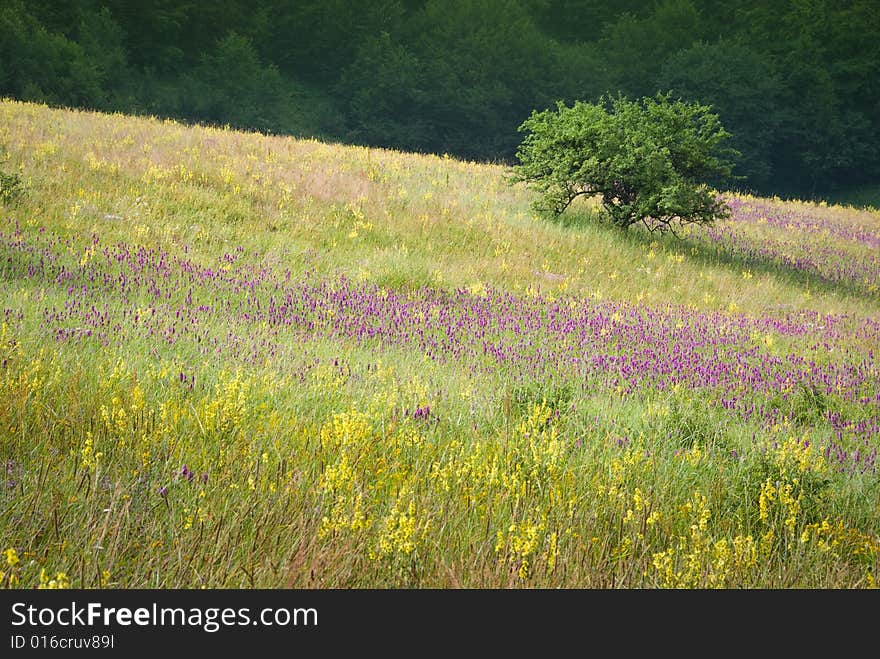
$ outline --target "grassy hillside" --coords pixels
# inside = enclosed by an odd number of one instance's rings
[[[558,225],[532,216],[528,190],[511,187],[501,166],[73,111],[0,101],[0,173],[4,173],[0,229],[0,442],[6,467],[0,522],[4,587],[160,587],[873,587],[880,565],[880,366],[880,213],[845,207],[732,196],[733,218],[710,229],[693,229],[681,240],[620,231],[590,221],[595,211],[587,202]]]

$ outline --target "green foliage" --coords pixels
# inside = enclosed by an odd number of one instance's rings
[[[788,419],[801,426],[819,423],[826,416],[827,411],[834,411],[833,405],[828,397],[813,384],[807,385],[800,382],[798,386],[790,395],[784,396],[778,394],[769,398],[768,403],[771,408],[779,411],[784,418]]]
[[[104,95],[108,95],[111,90],[121,90],[127,85],[130,74],[122,29],[113,19],[110,13],[105,7],[98,11],[86,13],[79,22],[77,41],[80,45],[86,58],[90,61],[100,80]]]
[[[607,26],[604,34],[599,42],[605,55],[605,61],[612,74],[616,89],[622,93],[634,97],[650,94],[657,88],[656,79],[664,60],[677,51],[688,46],[700,37],[703,27],[700,12],[691,0],[664,0],[656,5],[650,13],[640,16],[627,12],[621,13],[615,21]]]
[[[0,9],[0,92],[22,99],[61,105],[92,106],[100,105],[103,98],[100,73],[88,58],[80,45],[61,34],[48,31],[16,1]]]
[[[812,522],[820,520],[827,501],[832,495],[833,482],[827,470],[815,468],[815,464],[805,467],[797,461],[801,455],[791,453],[789,447],[774,446],[748,452],[744,463],[745,477],[737,486],[743,494],[750,488],[754,489],[754,485],[766,482],[777,484],[785,482],[787,477],[796,482],[796,496],[800,496],[800,506],[803,517]]]
[[[528,381],[513,385],[508,392],[509,401],[504,402],[505,407],[509,405],[516,410],[519,415],[528,414],[535,405],[545,405],[557,413],[567,411],[577,393],[574,386],[570,383],[565,382],[561,383],[557,382]]]
[[[770,4],[756,0],[656,0],[376,0],[368,3],[339,0],[218,0],[200,3],[163,0],[7,0],[0,4],[0,95],[58,105],[149,114],[413,151],[444,153],[471,160],[513,162],[518,141],[517,127],[532,108],[546,108],[558,99],[595,101],[604,94],[639,98],[660,89],[710,105],[733,136],[730,145],[743,153],[735,171],[752,193],[822,199],[838,187],[874,185],[880,178],[880,20],[875,0],[815,0]],[[250,45],[229,40],[231,32]]]
[[[611,223],[624,228],[641,221],[651,231],[673,230],[676,223],[708,224],[727,215],[728,209],[706,182],[731,177],[731,164],[724,157],[735,155],[735,151],[721,148],[721,143],[730,136],[708,106],[675,100],[667,93],[632,101],[623,96],[601,99],[596,103],[576,102],[570,107],[559,101],[556,109],[533,113],[519,128],[527,134],[517,153],[520,163],[513,167],[512,182],[524,182],[541,195],[534,205],[537,211],[558,216],[578,197],[599,195]]]
[[[424,95],[424,75],[421,63],[406,47],[393,41],[387,32],[364,43],[351,64],[343,70],[337,91],[346,101],[350,139],[359,142],[373,142],[392,147],[402,147],[417,150],[426,148],[424,120],[420,120],[420,113],[414,113],[412,109],[420,104]]]
[[[375,37],[366,37],[343,72],[335,88],[347,118],[346,140],[410,150],[445,152],[468,158],[511,157],[516,147],[516,125],[531,108],[551,102],[566,85],[564,81],[580,79],[567,62],[580,60],[576,56],[563,57],[563,51],[541,33],[517,0],[463,0],[447,1],[431,0],[413,13],[405,30],[396,34],[384,31]]]
[[[283,122],[283,116],[286,108],[291,102],[289,88],[274,65],[263,66],[249,38],[233,33],[220,40],[212,51],[203,55],[200,62],[191,75],[190,89],[194,90],[188,109],[193,116],[210,121],[229,124],[236,127],[264,130],[277,130]]]
[[[23,191],[23,183],[20,176],[14,173],[9,174],[0,170],[0,203],[5,204],[10,204],[19,199]]]
[[[779,130],[783,119],[780,94],[781,81],[770,60],[763,57],[747,44],[723,39],[713,43],[700,42],[669,57],[663,64],[659,78],[661,86],[672,90],[682,98],[709,103],[732,135],[730,144],[742,154],[737,163],[739,170],[746,174],[748,183],[760,190],[771,182],[777,166],[774,162],[774,153],[780,148]],[[778,168],[783,171],[786,164],[780,161]]]
[[[564,68],[557,46],[537,30],[532,20],[517,0],[430,0],[412,19],[412,47],[424,67],[424,101],[418,109],[419,119],[428,121],[428,133],[432,150],[452,153],[469,158],[484,159],[488,153],[498,157],[512,157],[516,147],[516,125],[531,108],[545,106],[565,90],[566,82],[560,78]]]
[[[708,401],[691,395],[673,395],[668,398],[668,414],[660,416],[653,429],[662,436],[669,437],[672,442],[685,449],[691,449],[695,447],[712,447],[728,451],[730,442],[728,425],[729,421],[719,408]]]

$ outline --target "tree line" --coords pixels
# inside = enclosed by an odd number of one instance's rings
[[[0,10],[0,95],[57,105],[163,116],[261,131],[451,155],[476,160],[512,163],[521,137],[517,129],[533,110],[620,94],[635,98],[668,91],[678,98],[710,105],[732,136],[729,144],[741,153],[735,172],[740,189],[766,194],[810,196],[839,187],[880,182],[880,15],[875,0],[657,0],[215,0],[209,3],[165,0],[6,0]]]

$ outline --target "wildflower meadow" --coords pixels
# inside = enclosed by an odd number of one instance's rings
[[[0,102],[0,365],[0,588],[874,588],[880,573],[880,216],[877,210],[728,194],[731,218],[673,236],[621,230],[592,221],[597,207],[587,200],[556,223],[533,216],[528,190],[509,184],[506,166],[181,124],[166,120],[58,109],[8,100]]]

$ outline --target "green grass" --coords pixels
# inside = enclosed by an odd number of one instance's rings
[[[0,266],[0,441],[6,476],[0,497],[0,582],[5,587],[169,588],[580,587],[873,588],[880,552],[880,479],[824,452],[836,447],[865,454],[878,448],[878,345],[870,323],[880,317],[875,282],[830,282],[770,260],[757,264],[720,244],[628,233],[595,223],[590,202],[555,224],[533,215],[529,190],[508,185],[504,167],[399,152],[185,126],[170,121],[62,110],[4,100],[0,105],[0,173],[17,181],[15,199],[3,196]],[[565,368],[532,371],[513,362],[492,369],[489,355],[434,360],[414,342],[357,341],[335,328],[346,308],[327,303],[344,280],[359,290],[416,301],[425,289],[489,304],[497,293],[587,314],[607,313],[612,334],[628,322],[628,304],[654,318],[644,327],[676,336],[703,315],[742,339],[715,356],[782,369],[792,358],[862,374],[862,392],[820,391],[781,382],[771,395],[737,388],[742,405],[771,410],[751,415],[722,406],[718,388],[649,383],[633,392],[612,384],[608,374]],[[258,316],[281,301],[284,282],[308,281],[329,287],[317,303],[314,332]],[[880,233],[880,215],[851,209],[773,202],[826,219],[832,226]],[[748,240],[803,244],[794,229],[755,225]],[[826,239],[862,265],[871,255],[858,244]],[[516,343],[514,330],[488,327],[487,341]],[[621,338],[608,354],[624,354],[639,342]],[[804,334],[784,330],[786,322],[803,323]],[[121,243],[132,261],[113,259]]]

